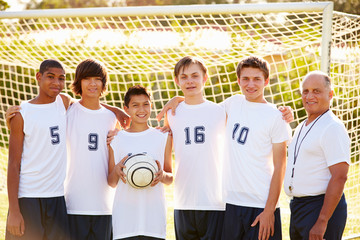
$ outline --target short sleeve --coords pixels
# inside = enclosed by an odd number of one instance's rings
[[[277,114],[276,118],[274,120],[273,129],[272,127],[271,133],[271,137],[272,143],[278,143],[285,142],[289,143],[291,139],[291,129],[288,123],[287,123],[282,119],[282,115],[281,114]]]
[[[343,162],[350,163],[350,140],[347,132],[344,126],[340,124],[336,123],[329,126],[324,132],[321,139],[321,146],[323,150],[326,160],[328,167],[338,163]]]
[[[120,132],[118,132],[118,133],[114,138],[110,144],[110,145],[113,150],[114,156],[114,160],[115,164],[119,163],[122,158],[120,157],[122,156],[119,156],[120,151],[118,150],[121,146],[120,145]],[[122,157],[124,157],[123,155]]]
[[[232,96],[224,100],[224,101],[218,104],[224,109],[226,114],[228,114],[232,104],[236,102],[237,103],[241,104],[245,99],[245,96],[238,94],[236,94]]]

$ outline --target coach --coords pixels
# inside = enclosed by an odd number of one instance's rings
[[[297,126],[291,143],[288,150],[288,161],[284,186],[286,194],[293,198],[290,203],[291,216],[290,225],[290,236],[292,240],[308,239],[312,240],[316,239],[323,240],[341,239],[345,227],[347,215],[347,205],[343,191],[347,176],[350,159],[350,141],[346,130],[343,123],[329,110],[333,93],[330,78],[325,74],[319,71],[313,71],[306,75],[302,83],[301,90],[303,105],[307,113],[307,119]]]

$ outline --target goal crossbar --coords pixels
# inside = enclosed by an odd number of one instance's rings
[[[46,18],[87,17],[107,17],[116,16],[123,17],[130,16],[163,15],[185,15],[208,14],[227,14],[240,13],[244,14],[251,13],[257,13],[261,4],[218,4],[214,5],[200,5],[156,6],[122,7],[85,8],[59,9],[36,10],[0,12],[0,19],[13,19],[19,18],[23,19],[36,18]],[[297,13],[311,10],[313,12],[323,12],[322,38],[321,61],[320,70],[326,73],[330,73],[331,36],[332,22],[333,2],[310,2],[308,3],[297,2],[293,3],[268,3],[265,8],[261,8],[263,13],[292,12]]]
[[[126,7],[118,7],[86,8],[58,9],[35,10],[17,11],[6,11],[0,12],[0,19],[5,18],[9,19],[14,18],[21,18],[23,19],[34,18],[83,17],[96,17],[125,16],[165,15],[178,15],[201,14],[220,14],[243,13],[257,13],[263,4],[226,4],[206,5],[202,5],[188,5],[148,6]],[[266,8],[262,8],[261,12],[264,13],[287,12],[302,12],[311,10],[313,12],[321,12],[328,9],[332,10],[333,2],[320,2],[304,3],[296,2],[294,3],[267,3]]]

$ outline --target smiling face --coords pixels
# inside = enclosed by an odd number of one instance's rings
[[[188,98],[199,100],[199,99],[203,100],[203,90],[205,83],[207,79],[207,76],[203,71],[199,64],[192,64],[188,65],[190,66],[185,66],[180,69],[179,73],[175,78],[175,80],[177,84],[181,89],[184,94],[185,98],[185,102],[187,98]]]
[[[150,100],[148,96],[144,94],[139,94],[141,95],[132,95],[128,104],[128,106],[124,106],[124,108],[127,114],[131,117],[132,123],[133,124],[147,124],[147,120],[149,119],[151,112],[151,104]]]
[[[100,77],[87,77],[81,80],[81,94],[82,98],[98,98],[100,97],[102,93],[104,88],[102,78]]]
[[[305,79],[302,84],[302,99],[303,105],[308,115],[308,120],[311,121],[315,119],[320,115],[329,109],[332,97],[333,97],[333,91],[330,85],[326,83],[326,79],[324,75],[315,73],[309,75],[305,77]]]
[[[241,71],[240,75],[238,79],[238,83],[243,93],[248,101],[253,102],[257,102],[262,103],[266,102],[264,98],[264,89],[267,84],[268,84],[269,80],[270,79],[265,79],[264,73],[258,68],[248,67],[244,67]]]
[[[36,78],[38,82],[40,94],[46,97],[47,98],[52,98],[50,99],[56,98],[57,95],[63,90],[65,82],[65,72],[62,68],[57,68],[53,67],[49,68],[43,73],[39,72],[36,74]]]
[[[95,96],[100,96],[106,91],[108,74],[104,64],[96,60],[92,59],[86,59],[79,64],[76,69],[75,74],[75,78],[71,86],[73,92],[77,95],[83,96],[83,87],[88,88],[88,92],[91,93],[95,91],[100,90],[100,95]],[[101,83],[102,88],[95,89],[95,85],[99,87],[99,81],[97,80],[101,80],[102,84]]]

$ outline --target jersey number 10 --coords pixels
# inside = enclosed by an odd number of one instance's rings
[[[240,125],[239,123],[235,123],[234,126],[233,130],[232,139],[235,140],[235,138],[238,143],[244,145],[246,141],[248,135],[249,129],[250,128],[244,127],[243,126],[240,130]],[[239,131],[239,136],[236,138],[236,136],[235,136]]]

